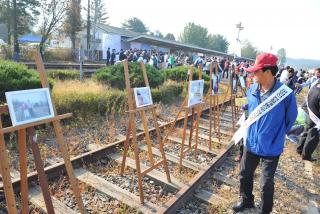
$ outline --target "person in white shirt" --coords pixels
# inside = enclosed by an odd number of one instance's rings
[[[282,83],[283,83],[287,82],[289,77],[288,78],[289,74],[289,73],[287,69],[286,69],[284,70],[283,70],[280,76],[279,82],[280,81]]]
[[[167,51],[164,56],[164,68],[166,69],[168,66],[168,60],[169,56]]]

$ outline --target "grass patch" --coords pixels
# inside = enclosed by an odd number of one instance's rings
[[[126,96],[124,92],[119,90],[109,88],[109,87],[97,83],[93,81],[88,81],[82,82],[74,80],[72,81],[58,81],[54,86],[52,92],[52,97],[59,113],[73,112],[77,116],[81,116],[85,117],[94,114],[98,113],[101,115],[108,113],[118,113],[124,110],[126,105]]]
[[[80,71],[76,70],[62,70],[56,69],[58,70],[52,69],[53,70],[49,69],[51,70],[47,70],[47,77],[50,78],[57,80],[79,80],[80,78]]]

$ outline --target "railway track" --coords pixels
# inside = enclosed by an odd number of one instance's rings
[[[181,173],[178,172],[179,152],[181,141],[181,130],[183,118],[179,118],[175,131],[169,138],[169,142],[164,146],[172,182],[167,182],[163,168],[159,168],[146,174],[143,179],[143,186],[145,193],[145,203],[141,205],[138,194],[137,179],[135,175],[135,164],[132,153],[127,158],[125,176],[119,176],[119,166],[121,165],[122,149],[125,137],[120,135],[118,141],[95,149],[76,157],[72,158],[76,176],[79,180],[82,191],[82,196],[88,213],[112,213],[116,211],[109,207],[116,207],[117,213],[120,207],[125,207],[126,212],[133,213],[139,212],[146,213],[189,213],[193,211],[186,204],[198,202],[209,204],[223,203],[226,199],[218,194],[214,188],[209,188],[211,182],[223,183],[229,185],[231,189],[237,184],[236,180],[227,176],[220,167],[227,162],[227,165],[236,166],[233,161],[232,152],[233,144],[229,142],[233,134],[231,107],[224,103],[223,113],[221,115],[221,139],[219,143],[216,134],[209,136],[209,121],[208,108],[202,113],[199,129],[198,159],[194,158],[193,150],[187,153],[182,163],[183,167]],[[60,191],[51,190],[55,213],[77,213],[77,206],[64,176],[64,163],[60,162],[44,169],[52,186]],[[37,183],[37,176],[35,172],[28,174],[30,187],[30,201],[37,210],[46,211],[44,201]],[[140,131],[138,135],[142,170],[150,165],[146,157],[147,146],[143,141],[144,132]],[[161,157],[158,145],[153,144],[153,154],[156,159]],[[21,179],[17,178],[12,180],[14,188],[18,191]],[[162,134],[165,128],[169,127],[171,123],[160,124]],[[207,148],[207,140],[212,140],[212,151]],[[149,132],[151,137],[155,139],[155,129],[151,128]],[[0,188],[4,188],[1,183]]]
[[[73,70],[71,69],[79,70],[80,68],[80,64],[78,63],[44,63],[45,70],[46,69],[62,69]],[[101,68],[107,66],[104,64],[83,64],[82,67],[85,70],[97,70]],[[36,64],[33,62],[26,62],[24,63],[28,68],[35,69],[36,69]]]

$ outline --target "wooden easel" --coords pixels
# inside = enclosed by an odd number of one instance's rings
[[[195,124],[196,126],[196,144],[198,144],[198,128],[200,120],[200,119],[203,109],[207,103],[209,98],[210,102],[209,103],[209,134],[210,138],[208,140],[208,147],[210,151],[212,148],[212,143],[211,139],[212,133],[212,118],[211,116],[213,115],[214,124],[214,132],[217,134],[219,143],[221,138],[220,125],[220,116],[219,99],[219,95],[217,94],[212,94],[212,79],[213,69],[213,65],[211,62],[210,67],[210,86],[204,101],[203,105],[200,106],[200,110],[197,115],[198,117]],[[217,62],[215,62],[215,63],[215,73],[217,76],[218,66]],[[200,71],[200,75],[202,75],[202,67],[200,64]],[[213,110],[213,114],[212,113],[212,108]]]
[[[192,65],[190,69],[189,80],[187,86],[187,92],[185,105],[184,107],[185,111],[184,122],[183,127],[182,140],[179,159],[179,171],[181,171],[182,165],[182,161],[184,157],[185,154],[193,148],[194,148],[194,158],[197,159],[197,155],[198,151],[197,146],[198,148],[198,140],[199,120],[201,115],[202,105],[203,107],[204,103],[200,103],[192,106],[191,107],[187,106],[189,88],[190,86],[190,81],[192,81],[193,77],[193,67]],[[191,120],[189,138],[189,142],[188,146],[185,150],[184,148],[185,145],[184,145],[186,137],[186,131],[188,122],[189,112],[190,108],[192,113]],[[193,133],[195,127],[196,134],[195,139],[196,139],[196,143],[192,145]],[[203,79],[202,78],[202,65],[200,65],[199,72],[199,80]],[[195,111],[197,111],[197,116],[195,122],[194,119]]]
[[[244,86],[244,88],[241,86],[239,76],[236,82],[236,93],[234,93],[233,88],[233,82],[231,79],[231,89],[232,87],[231,94],[231,98],[230,103],[231,101],[232,117],[232,121],[233,131],[235,131],[235,126],[236,122],[239,118],[240,106],[237,106],[235,101],[238,97],[237,90],[238,92],[238,88],[240,88],[242,95],[243,96],[245,96],[247,90]]]
[[[216,134],[217,132],[218,140],[220,143],[221,137],[220,125],[221,123],[220,117],[219,98],[219,94],[212,94],[212,90],[213,88],[212,83],[213,65],[211,62],[210,67],[210,86],[208,94],[209,98],[210,96],[209,109],[209,122],[210,120],[209,129],[209,135],[211,139],[212,133],[212,107],[213,109],[214,131]],[[218,65],[216,61],[215,63],[215,75],[217,75],[218,67]],[[209,150],[213,149],[212,148],[212,143],[210,139],[209,141]]]
[[[18,131],[18,139],[20,162],[21,195],[22,205],[21,213],[25,214],[29,212],[28,201],[28,191],[27,168],[27,162],[26,129],[29,136],[28,141],[31,145],[33,155],[40,185],[43,195],[47,211],[50,214],[55,214],[49,190],[47,179],[44,170],[44,166],[38,145],[33,137],[35,136],[35,126],[48,123],[52,123],[53,125],[59,146],[60,151],[63,157],[67,173],[69,177],[70,183],[76,199],[77,204],[81,214],[85,214],[86,212],[81,196],[78,182],[75,176],[68,151],[64,141],[60,120],[71,117],[71,113],[62,115],[58,115],[53,104],[54,116],[53,118],[45,119],[27,124],[3,128],[2,123],[0,119],[0,171],[2,176],[6,199],[8,214],[16,214],[17,212],[10,173],[8,157],[5,146],[4,134],[16,131]],[[40,53],[37,54],[35,59],[41,82],[43,88],[48,88],[49,86],[47,80],[43,63]],[[6,106],[0,106],[0,115],[8,112],[8,107]]]
[[[128,61],[124,59],[123,63],[124,67],[125,81],[128,99],[128,103],[129,111],[128,109],[129,116],[128,129],[124,146],[124,150],[122,162],[121,167],[120,174],[123,175],[125,167],[126,159],[129,147],[129,140],[131,136],[134,149],[134,153],[136,165],[136,169],[138,178],[138,183],[140,199],[140,203],[144,203],[144,198],[142,184],[142,176],[146,175],[149,172],[161,165],[165,168],[166,175],[168,182],[171,182],[169,171],[165,154],[163,147],[163,143],[161,140],[160,130],[157,122],[156,113],[156,109],[157,105],[152,105],[145,107],[137,108],[133,101],[133,90],[130,85],[129,74]],[[135,120],[137,111],[141,115],[147,146],[148,150],[147,152],[151,167],[147,168],[145,171],[141,172],[139,156],[139,150],[137,140],[136,127]],[[147,110],[151,110],[153,122],[156,130],[157,140],[162,157],[162,160],[156,163],[153,158],[152,147],[151,140],[149,134],[147,120],[145,112]],[[145,86],[149,88],[149,83],[145,67],[143,62],[140,63],[144,78]]]
[[[181,171],[182,165],[182,161],[184,157],[185,153],[194,148],[194,155],[196,159],[197,157],[198,137],[199,121],[201,114],[201,108],[204,104],[205,103],[200,103],[192,106],[190,107],[187,106],[188,98],[188,93],[187,95],[181,105],[179,111],[171,125],[163,141],[165,145],[168,140],[169,137],[172,133],[174,129],[176,123],[183,109],[185,110],[184,122],[182,135],[182,139],[180,152],[179,161],[179,171]],[[186,131],[188,122],[189,112],[191,108],[191,120],[189,137],[189,141],[188,148],[184,149],[184,145],[186,138]],[[193,66],[190,66],[189,81],[188,79],[187,90],[187,94],[189,90],[190,85],[190,81],[192,81],[193,75]],[[192,140],[194,128],[195,126],[196,134],[196,144],[195,142],[192,146]],[[200,66],[199,75],[199,80],[203,79],[202,78],[202,66]],[[195,122],[194,119],[195,115],[195,111],[197,111],[197,116]]]

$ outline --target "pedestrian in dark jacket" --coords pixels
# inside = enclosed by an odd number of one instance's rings
[[[320,80],[317,81],[319,82],[315,84],[310,90],[308,94],[307,101],[309,103],[307,103],[309,115],[308,121],[301,138],[299,142],[299,147],[298,145],[297,151],[302,157],[303,160],[314,161],[317,159],[312,158],[312,154],[316,148],[319,143],[320,120]],[[319,70],[320,72],[320,67]]]
[[[288,71],[288,79],[285,83],[286,85],[294,91],[295,91],[296,88],[295,85],[297,82],[297,75],[296,77],[295,72],[293,68],[289,68]]]
[[[115,54],[115,49],[113,49],[111,54],[111,58],[110,63],[112,65],[114,65],[115,61],[116,53]]]
[[[110,59],[111,53],[110,52],[110,48],[108,48],[107,51],[107,57],[106,58],[107,62],[107,66],[111,65],[110,64]]]

